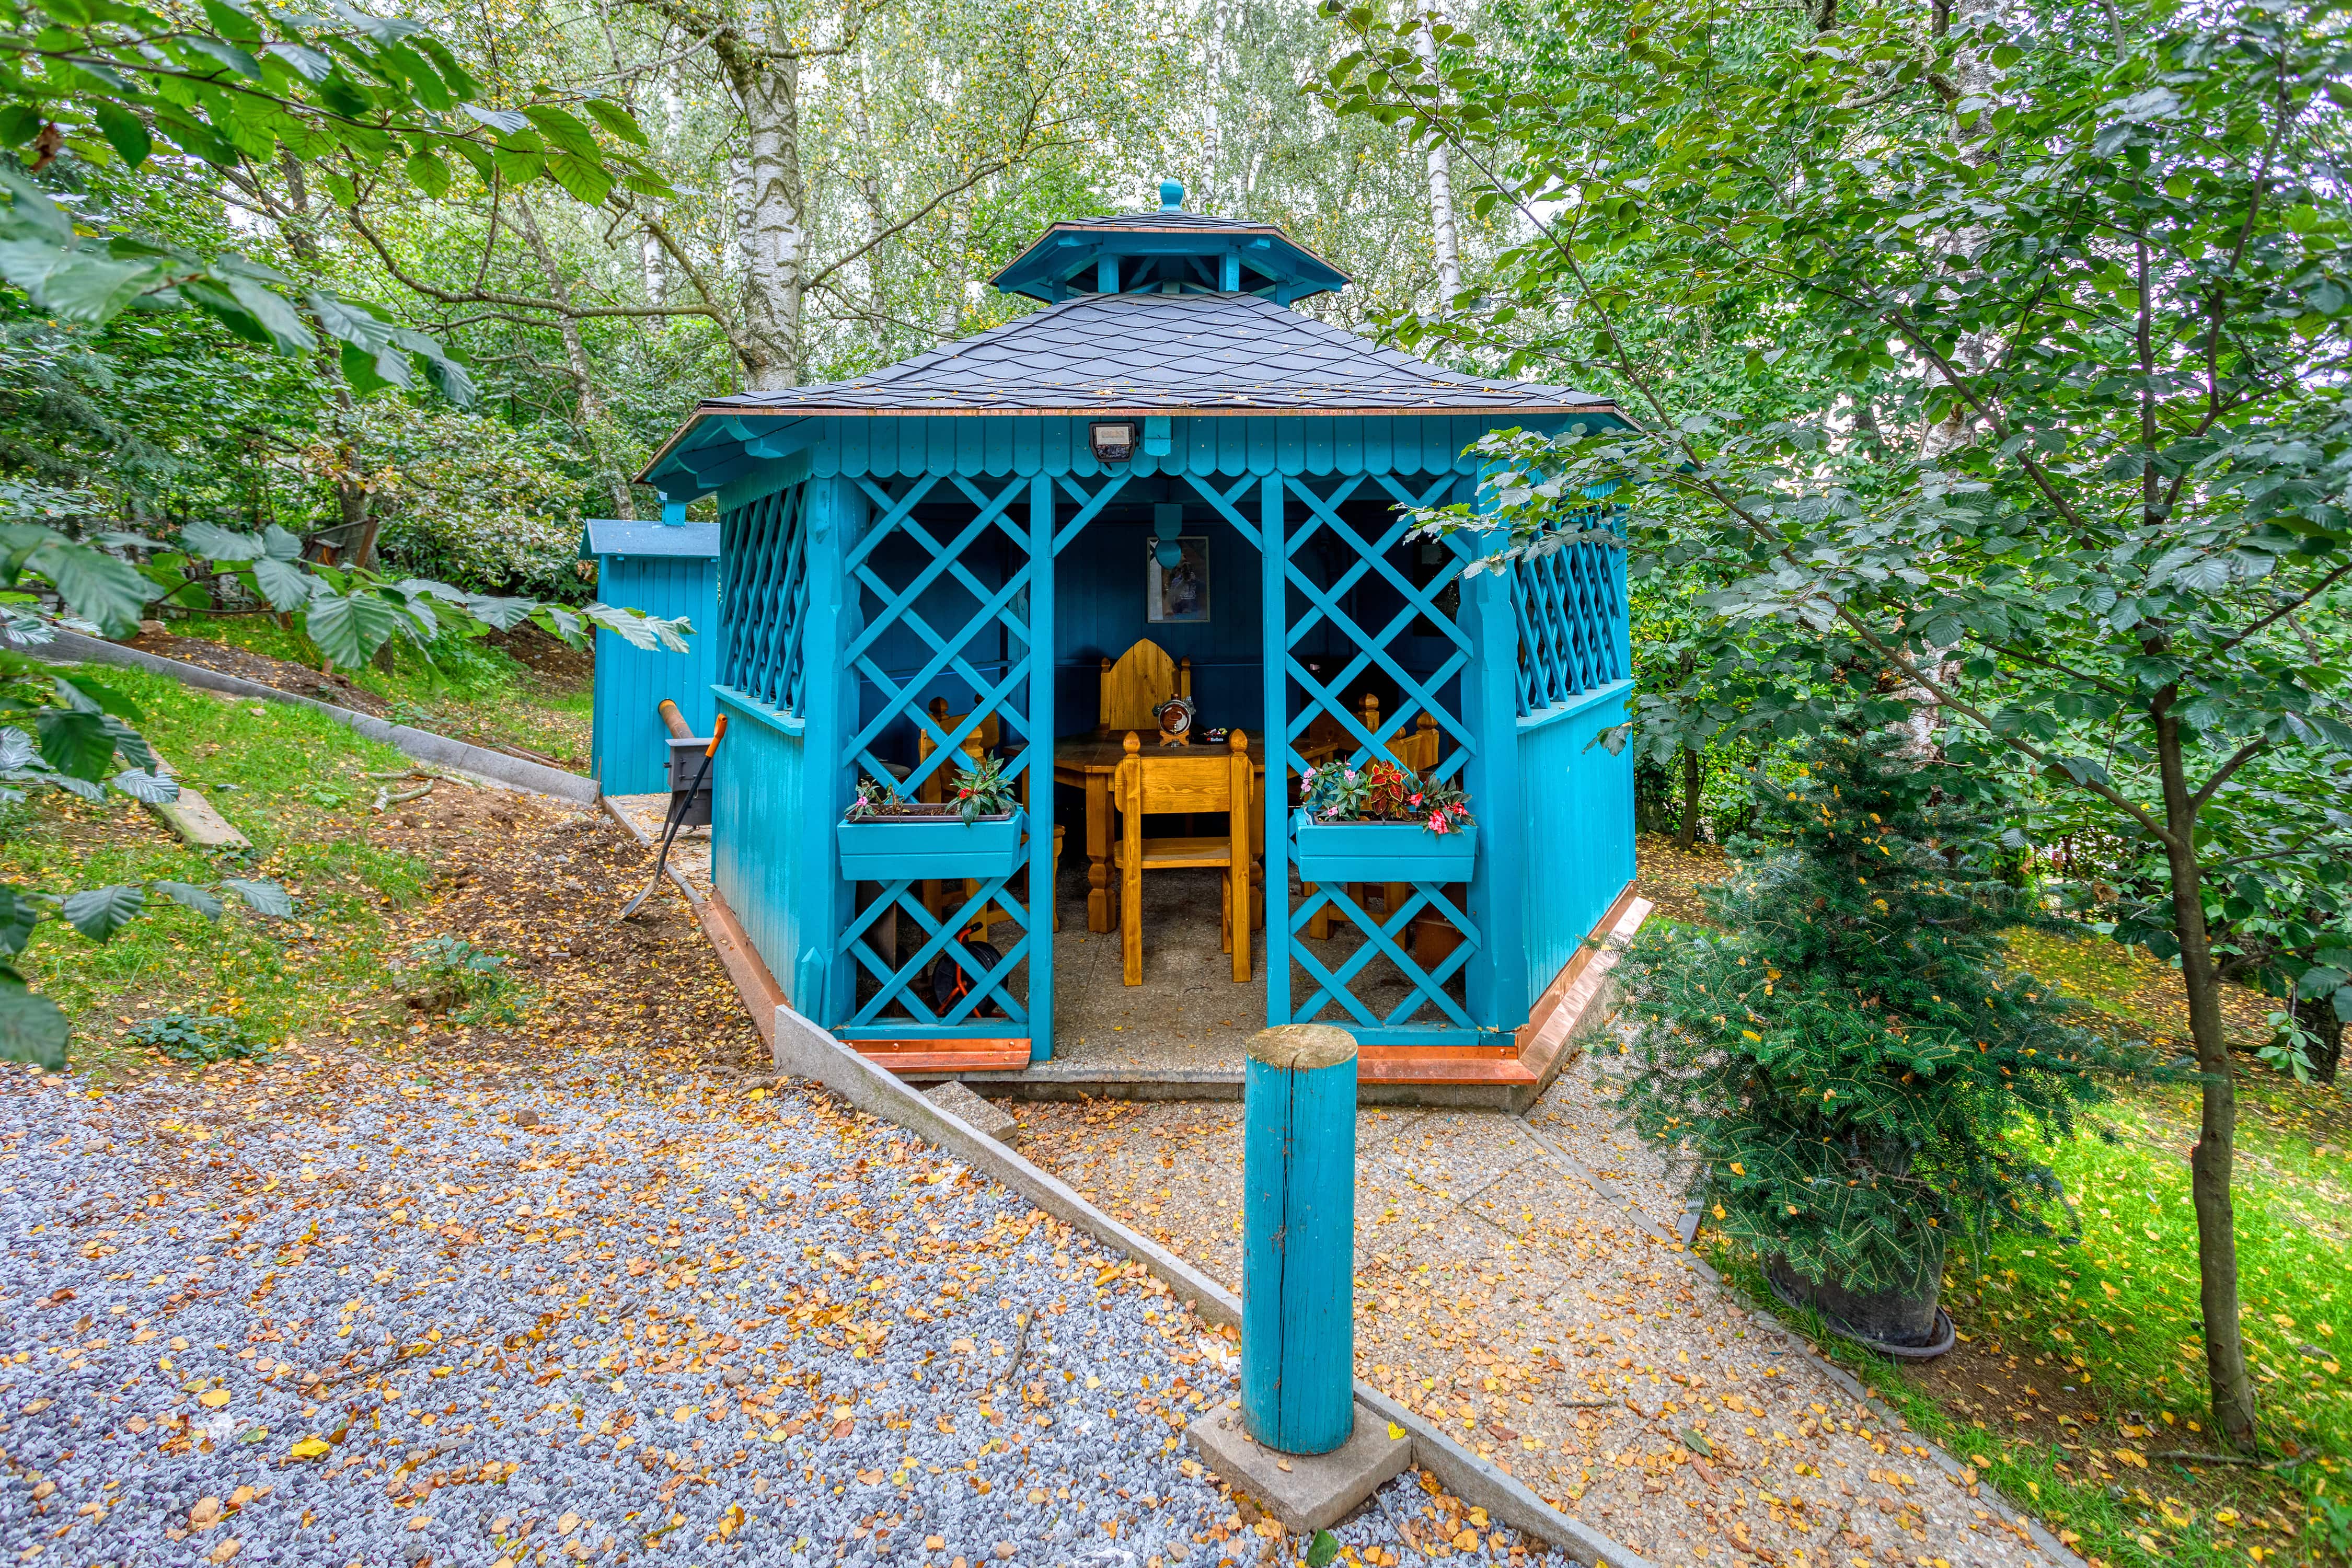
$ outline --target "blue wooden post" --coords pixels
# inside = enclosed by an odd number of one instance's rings
[[[803,811],[786,830],[798,835],[806,908],[799,923],[804,944],[786,985],[792,1006],[820,1023],[830,1024],[847,1015],[853,981],[837,935],[848,928],[856,889],[837,874],[835,827],[849,803],[855,782],[841,758],[858,718],[856,681],[840,652],[863,626],[854,582],[849,581],[843,563],[862,532],[866,501],[856,484],[845,478],[811,479],[806,502],[808,604],[804,632],[805,667]]]
[[[1055,736],[1055,510],[1053,477],[1040,472],[1032,480],[1030,500],[1030,682],[1027,743],[1030,836],[1028,999],[1031,1062],[1045,1062],[1052,1058],[1054,978],[1054,879],[1055,787],[1051,759]]]
[[[1463,674],[1463,715],[1477,743],[1465,771],[1465,785],[1486,843],[1477,858],[1470,891],[1470,913],[1486,938],[1467,969],[1466,997],[1471,1016],[1482,1026],[1509,1026],[1526,1017],[1530,1000],[1524,940],[1524,850],[1526,836],[1517,728],[1518,631],[1512,598],[1512,574],[1507,571],[1465,574],[1462,579],[1464,621],[1475,652]],[[1504,541],[1496,537],[1479,548],[1498,547]]]
[[[1288,884],[1286,781],[1290,752],[1287,705],[1289,648],[1284,475],[1274,472],[1262,480],[1259,542],[1262,553],[1262,661],[1265,677],[1264,753],[1265,762],[1263,788],[1264,839],[1263,868],[1265,909],[1266,1020],[1270,1026],[1288,1023],[1291,1016],[1290,903]]]
[[[1352,1318],[1357,1047],[1348,1032],[1328,1025],[1290,1025],[1262,1030],[1249,1043],[1245,1075],[1242,1396],[1244,1428],[1253,1441],[1280,1451],[1304,1455],[1331,1452],[1349,1440],[1354,1419]]]

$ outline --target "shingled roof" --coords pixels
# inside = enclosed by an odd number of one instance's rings
[[[1081,296],[853,380],[703,400],[697,416],[768,413],[967,414],[997,412],[1090,416],[1139,413],[1399,414],[1539,413],[1606,408],[1607,398],[1558,387],[1474,377],[1433,365],[1252,294],[1132,294]]]

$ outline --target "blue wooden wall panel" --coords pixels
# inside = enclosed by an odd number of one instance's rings
[[[712,874],[715,885],[772,974],[790,994],[794,983],[794,957],[804,946],[801,928],[804,864],[799,840],[785,826],[798,820],[803,809],[803,736],[774,710],[721,687],[717,693],[718,707],[730,717],[730,731],[713,761]]]
[[[1612,752],[1594,741],[1603,731],[1625,721],[1632,682],[1622,680],[1591,693],[1577,703],[1519,724],[1517,749],[1522,804],[1521,819],[1527,994],[1520,1006],[1530,1006],[1635,875],[1632,748]]]
[[[592,708],[592,772],[608,795],[665,792],[668,789],[667,734],[655,711],[661,698],[675,699],[697,733],[708,734],[716,715],[709,689],[717,676],[719,640],[716,561],[706,557],[607,556],[599,559],[599,595],[605,602],[663,616],[687,616],[695,627],[686,653],[637,649],[615,633],[599,628],[594,638],[595,670]]]
[[[1116,658],[1136,641],[1149,637],[1172,658],[1194,660],[1194,689],[1202,727],[1241,727],[1255,735],[1263,727],[1261,576],[1256,550],[1186,486],[1184,533],[1203,535],[1210,542],[1210,622],[1149,624],[1145,615],[1145,540],[1153,527],[1148,521],[1097,518],[1065,550],[1056,561],[1055,702],[1065,733],[1091,730],[1099,713],[1100,658]]]

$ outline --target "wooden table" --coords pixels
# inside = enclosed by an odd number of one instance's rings
[[[1054,782],[1082,788],[1085,793],[1085,845],[1089,860],[1088,930],[1108,933],[1116,925],[1116,893],[1111,864],[1113,833],[1111,791],[1113,776],[1124,754],[1125,731],[1104,738],[1089,733],[1060,738],[1055,743]],[[1263,851],[1265,827],[1264,803],[1265,749],[1262,738],[1253,737],[1249,748],[1259,809],[1252,816],[1253,847]],[[1224,749],[1202,741],[1181,751],[1184,755],[1203,755]],[[1146,754],[1160,751],[1155,736],[1146,741]]]

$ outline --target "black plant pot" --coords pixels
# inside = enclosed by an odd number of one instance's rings
[[[1797,1271],[1783,1256],[1768,1258],[1764,1270],[1769,1286],[1785,1304],[1812,1308],[1834,1332],[1895,1358],[1925,1361],[1949,1352],[1956,1341],[1952,1320],[1938,1305],[1941,1250],[1923,1272],[1921,1281],[1906,1291],[1857,1292],[1834,1282],[1814,1281]]]

